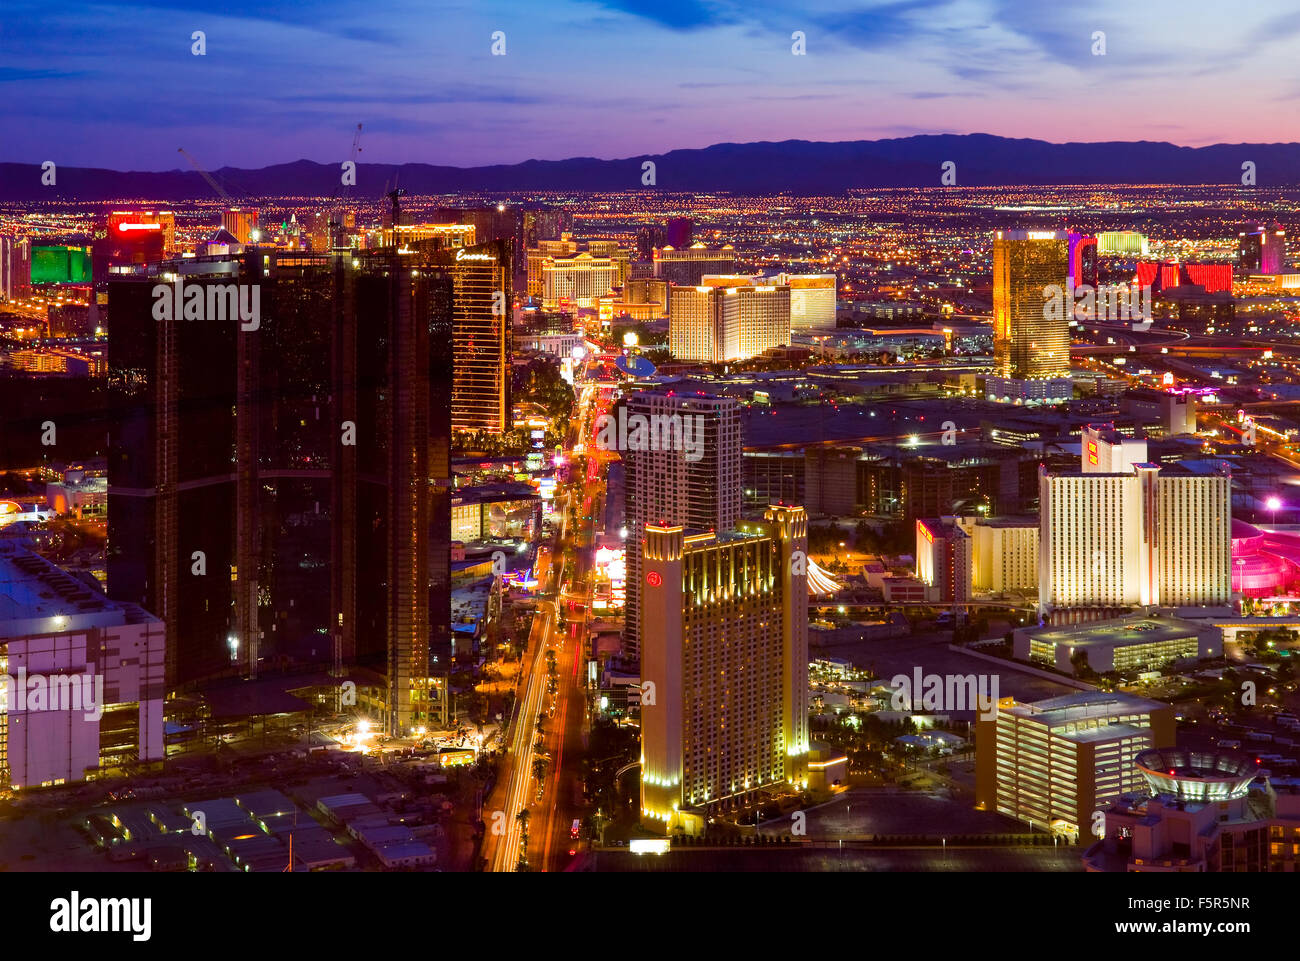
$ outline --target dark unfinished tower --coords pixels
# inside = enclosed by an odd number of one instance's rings
[[[453,277],[421,254],[384,250],[346,255],[310,255],[254,250],[238,257],[184,260],[149,265],[110,283],[110,375],[115,409],[109,468],[109,592],[140,603],[164,618],[168,641],[167,684],[172,690],[297,666],[361,665],[382,671],[388,678],[387,726],[400,732],[445,712],[436,690],[450,654],[449,465]],[[232,286],[245,305],[259,305],[255,321],[218,308]],[[175,310],[158,309],[169,292]]]

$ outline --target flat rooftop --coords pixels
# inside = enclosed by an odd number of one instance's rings
[[[540,500],[539,495],[531,485],[520,483],[498,483],[458,487],[452,493],[453,503],[487,503],[499,501]]]
[[[1084,691],[1066,694],[1032,703],[1017,703],[1010,712],[1031,718],[1051,726],[1084,719],[1125,714],[1138,714],[1166,708],[1167,704],[1116,692]]]
[[[1118,647],[1161,642],[1196,636],[1202,627],[1192,622],[1174,618],[1139,617],[1052,627],[1035,628],[1025,631],[1032,640],[1075,647]]]
[[[1012,528],[1031,527],[1037,529],[1041,525],[1038,516],[1024,515],[1002,515],[1000,516],[980,518],[977,522],[977,526],[996,528]]]
[[[138,623],[156,619],[137,605],[111,600],[98,590],[22,545],[0,543],[0,638],[5,638]]]

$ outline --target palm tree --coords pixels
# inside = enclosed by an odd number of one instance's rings
[[[522,829],[516,868],[516,871],[528,871],[527,851],[529,836],[530,811],[526,808],[522,808],[515,817],[522,827]]]

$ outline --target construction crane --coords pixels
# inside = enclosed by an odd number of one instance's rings
[[[206,170],[202,168],[190,154],[183,148],[178,148],[178,152],[184,155],[188,161],[193,167],[204,179],[225,201],[230,202],[232,199],[227,192]]]
[[[354,165],[357,160],[357,156],[361,151],[360,142],[362,130],[362,124],[358,122],[351,150],[350,159]],[[346,196],[347,191],[345,187],[344,195]]]
[[[330,200],[336,200],[340,202],[330,210],[328,226],[331,247],[341,246],[344,210],[352,184],[343,184]],[[355,180],[355,166],[358,156],[361,151],[360,142],[362,130],[362,124],[358,122],[352,145],[350,159],[353,165],[353,171]]]

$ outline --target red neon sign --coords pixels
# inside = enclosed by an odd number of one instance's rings
[[[649,586],[654,587],[659,587],[662,583],[662,576],[657,572],[651,571],[646,574],[646,581]]]

